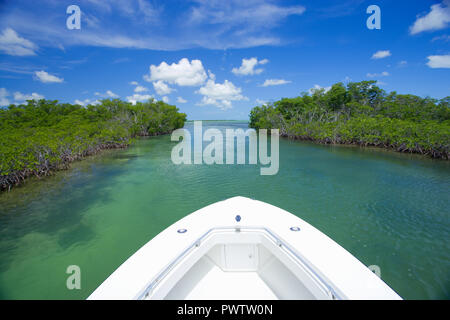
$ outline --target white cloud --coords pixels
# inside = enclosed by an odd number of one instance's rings
[[[215,80],[216,78],[215,74],[213,73],[209,70],[208,71],[208,75],[210,79]]]
[[[267,105],[267,101],[262,100],[258,99],[256,99],[256,103],[259,105],[263,105],[261,106]]]
[[[134,92],[136,92],[136,93],[148,91],[148,88],[147,88],[139,85],[135,87]]]
[[[319,91],[323,89],[325,94],[327,92],[331,89],[331,86],[325,87],[323,87],[319,86],[321,85],[315,84],[313,88],[312,88],[307,91],[311,94],[313,94],[317,91]]]
[[[235,86],[231,81],[225,80],[224,83],[215,83],[215,80],[209,79],[205,85],[199,89],[196,93],[203,95],[202,101],[198,105],[214,105],[224,110],[228,109],[232,107],[231,101],[248,100],[248,99],[240,93],[242,92],[241,88]]]
[[[102,12],[110,13],[116,11],[122,16],[134,19],[137,19],[133,22],[146,23],[155,22],[159,20],[160,13],[160,9],[152,4],[153,3],[143,0],[111,0],[107,1],[101,0],[88,0],[89,4],[95,6]]]
[[[116,94],[109,90],[108,89],[106,93],[108,97],[114,98],[118,98],[120,96]]]
[[[283,19],[291,15],[302,15],[306,9],[302,6],[281,7],[270,3],[272,1],[262,0],[243,1],[237,0],[228,1],[214,0],[202,1],[198,1],[199,6],[193,8],[191,12],[190,23],[198,23],[207,22],[217,24],[225,24],[230,26],[230,28],[240,26],[245,26],[249,29],[260,28],[266,28],[275,26]]]
[[[405,60],[403,60],[399,62],[398,65],[399,66],[406,66],[407,65],[407,61]]]
[[[152,5],[150,2],[143,0],[137,0],[137,9],[135,12],[131,13],[134,18],[137,14],[141,14],[143,17],[143,21],[146,22],[157,22],[159,19],[160,14],[160,10]],[[124,2],[129,4],[129,0],[128,2]],[[128,4],[127,7],[129,7]]]
[[[290,16],[303,14],[306,9],[302,6],[282,6],[272,0],[253,0],[249,1],[233,0],[229,0],[225,1],[221,0],[196,0],[197,4],[190,9],[190,15],[185,24],[186,27],[193,28],[198,32],[196,40],[209,48],[221,49],[232,48],[245,48],[264,45],[277,45],[283,41],[270,31],[281,24],[283,20]]]
[[[164,81],[160,80],[153,82],[153,86],[158,95],[164,95],[169,94],[174,90],[168,86]]]
[[[93,105],[97,105],[101,103],[99,100],[93,100],[89,99],[81,100],[76,99],[74,102],[76,104],[83,105],[81,106]]]
[[[26,101],[27,100],[37,100],[44,99],[44,96],[37,93],[28,94],[24,94],[20,92],[15,92],[14,95],[14,100],[17,102],[21,103]]]
[[[132,85],[136,85],[135,86],[139,85],[137,81],[132,81],[128,84]]]
[[[130,59],[126,57],[124,58],[115,59],[112,63],[115,64],[129,62],[130,60]]]
[[[186,100],[181,97],[177,97],[177,102],[180,103],[187,103],[187,100]]]
[[[6,106],[10,105],[10,102],[8,98],[7,97],[9,96],[9,92],[4,88],[0,88],[0,106]]]
[[[273,86],[281,85],[290,83],[292,82],[287,80],[281,79],[266,79],[264,83],[261,85],[262,87]]]
[[[450,1],[446,0],[441,4],[435,4],[430,7],[431,11],[425,15],[417,18],[413,25],[410,28],[410,34],[413,35],[426,31],[430,31],[443,29],[447,27],[450,21]]]
[[[169,98],[167,96],[163,96],[162,99],[163,102],[168,103],[169,103]]]
[[[58,48],[68,48],[72,46],[88,46],[118,48],[132,48],[156,50],[178,50],[196,48],[218,49],[239,48],[246,48],[264,45],[278,45],[291,41],[279,29],[290,17],[297,18],[305,11],[304,7],[296,5],[284,5],[275,0],[253,0],[249,1],[233,0],[204,0],[184,1],[181,10],[172,13],[171,6],[162,1],[136,0],[83,0],[82,32],[69,32],[65,27],[61,27],[61,16],[65,14],[64,10],[55,10],[55,0],[39,1],[40,11],[46,12],[45,19],[34,11],[18,6],[13,10],[3,10],[0,21],[2,26],[8,26],[16,30],[21,34],[30,35],[30,40],[43,45]],[[117,20],[121,23],[110,23]],[[128,28],[122,28],[125,23]]]
[[[32,42],[26,39],[21,37],[11,28],[6,28],[0,35],[0,51],[2,51],[9,55],[18,56],[25,56],[36,55],[37,46]]]
[[[450,68],[450,54],[448,55],[437,55],[429,56],[426,58],[430,61],[427,62],[427,65],[431,68]]]
[[[371,58],[374,59],[380,59],[385,58],[391,56],[391,52],[388,50],[381,50],[377,51],[377,52],[373,54]]]
[[[99,96],[103,98],[117,98],[120,96],[114,93],[110,90],[107,90],[106,93],[102,94],[103,93],[95,92],[96,97],[97,96]]]
[[[450,35],[443,35],[441,36],[437,36],[432,39],[432,42],[441,40],[445,42],[449,42],[450,40]]]
[[[200,60],[192,60],[190,63],[187,58],[183,58],[177,63],[173,63],[169,66],[166,62],[162,62],[159,66],[151,65],[150,68],[150,74],[144,76],[144,79],[149,82],[161,80],[172,84],[176,84],[180,86],[198,86],[204,83],[207,78],[207,75]]]
[[[238,68],[234,68],[233,67],[232,72],[237,75],[252,75],[259,74],[263,72],[262,68],[255,69],[255,67],[259,64],[263,65],[264,64],[268,63],[268,59],[264,59],[260,61],[255,57],[253,57],[249,59],[242,59],[242,63],[240,67]]]
[[[390,72],[384,71],[382,72],[378,74],[379,73],[367,73],[366,76],[369,77],[383,77],[391,75],[388,73]]]
[[[136,93],[131,96],[128,96],[126,97],[127,101],[132,103],[133,105],[137,103],[135,102],[140,102],[150,100],[148,99],[153,99],[153,97],[152,95],[144,94],[144,95]]]
[[[1,71],[5,71],[9,73],[23,74],[30,75],[34,75],[35,70],[40,67],[35,67],[35,66],[22,63],[20,63],[14,64],[5,62],[1,62],[0,65],[0,69]]]
[[[35,71],[35,75],[39,81],[43,82],[44,83],[60,83],[64,81],[64,79],[50,74],[42,70],[43,71]]]
[[[44,99],[44,96],[37,93],[28,94],[24,94],[20,92],[15,92],[13,95],[14,102],[17,103],[23,103],[27,100],[37,100]],[[11,104],[11,103],[9,99],[10,93],[5,89],[7,88],[0,88],[0,106],[7,106]]]
[[[208,97],[204,96],[201,101],[201,102],[196,105],[213,105],[223,110],[226,110],[232,108],[232,104],[230,100],[218,100]]]

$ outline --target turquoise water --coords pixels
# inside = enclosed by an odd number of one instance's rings
[[[171,149],[176,143],[170,141],[170,135],[137,140],[129,149],[109,151],[74,164],[71,169],[40,180],[35,179],[9,193],[0,194],[0,299],[84,299],[111,273],[141,246],[169,225],[197,209],[217,201],[240,195],[264,201],[285,209],[307,221],[339,243],[366,265],[380,265],[382,279],[406,299],[450,299],[450,213],[449,209],[450,167],[448,162],[429,159],[421,156],[343,146],[332,147],[284,139],[280,139],[280,170],[275,176],[261,176],[257,165],[175,165],[170,161]],[[81,290],[67,290],[65,269],[70,265],[78,265],[81,269]],[[246,128],[248,124],[241,122],[203,122],[204,126],[219,128]],[[185,126],[192,131],[192,122]]]

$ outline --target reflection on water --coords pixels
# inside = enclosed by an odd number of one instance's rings
[[[310,143],[280,139],[280,170],[275,176],[261,176],[258,165],[173,165],[170,159],[171,151],[176,142],[170,142],[170,135],[137,140],[129,149],[107,151],[100,155],[73,164],[71,169],[40,180],[34,178],[24,186],[0,195],[0,298],[40,298],[75,299],[86,298],[104,279],[141,246],[173,222],[205,205],[237,195],[245,196],[268,202],[294,213],[327,234],[367,265],[375,264],[381,267],[382,278],[404,298],[450,298],[449,202],[450,170],[448,162],[376,149],[362,149],[358,147],[314,145]],[[77,264],[81,269],[82,289],[69,291],[65,286],[67,265]],[[203,122],[204,128],[248,128],[245,122]],[[192,123],[187,123],[185,128],[192,129]]]

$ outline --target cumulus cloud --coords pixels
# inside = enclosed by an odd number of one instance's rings
[[[28,94],[24,94],[20,92],[15,92],[14,94],[14,98],[15,102],[22,103],[26,101],[27,100],[37,100],[44,99],[44,96],[37,93]]]
[[[267,105],[267,101],[262,100],[260,99],[256,99],[256,103],[259,105],[263,105],[261,106]]]
[[[380,59],[385,58],[391,56],[391,52],[388,50],[381,50],[377,51],[377,52],[373,54],[371,58],[374,59]]]
[[[196,93],[203,95],[203,97],[199,105],[214,105],[221,109],[225,110],[232,107],[232,101],[247,100],[249,99],[241,94],[242,91],[241,88],[235,86],[231,81],[225,80],[224,83],[217,83],[213,80],[209,79],[206,84],[199,89]]]
[[[153,86],[158,95],[164,95],[169,94],[174,90],[168,86],[164,81],[160,80],[153,82]]]
[[[391,75],[388,73],[390,72],[384,71],[380,73],[367,73],[366,76],[369,77],[383,77]]]
[[[427,62],[427,65],[431,68],[450,68],[450,54],[448,55],[435,55],[429,56],[426,58],[430,61]]]
[[[25,94],[17,91],[16,93],[15,91],[12,97],[15,103],[23,103],[28,100],[37,100],[44,99],[43,95],[37,93]],[[6,88],[0,88],[0,106],[7,106],[11,104],[9,97],[11,96],[9,92]]]
[[[328,92],[331,88],[331,86],[325,87],[323,87],[317,84],[315,84],[314,87],[309,89],[308,92],[311,94],[313,94],[318,91],[324,90],[324,93]]]
[[[137,103],[135,102],[141,102],[149,100],[155,98],[151,95],[147,94],[140,94],[136,93],[131,96],[128,96],[126,97],[127,101],[132,103],[133,105]]]
[[[117,98],[120,96],[114,93],[110,90],[107,90],[106,93],[103,93],[95,92],[96,97],[97,96],[99,96],[103,98]]]
[[[177,97],[177,102],[180,103],[187,103],[187,100],[186,100],[181,97]]]
[[[8,98],[7,97],[9,96],[9,92],[5,89],[7,88],[0,88],[0,106],[6,106],[10,105],[10,102]]]
[[[281,79],[266,79],[262,85],[261,85],[262,87],[273,86],[281,85],[290,83],[292,82],[287,80]]]
[[[162,99],[163,102],[168,103],[169,103],[169,98],[167,96],[163,96]]]
[[[6,28],[0,35],[0,50],[9,55],[18,56],[25,56],[36,55],[37,46],[32,42],[26,39],[21,37],[11,28]]]
[[[169,65],[165,62],[161,62],[160,66],[151,65],[149,74],[144,76],[144,79],[149,82],[161,80],[171,84],[175,84],[181,86],[198,86],[203,84],[207,78],[207,75],[200,60],[194,60],[190,61],[186,58],[182,58],[178,63],[173,63]]]
[[[137,85],[134,90],[135,93],[136,91],[136,93],[148,91],[148,88],[138,85]]]
[[[35,75],[38,80],[44,83],[60,83],[64,81],[64,79],[50,74],[42,70],[40,71],[35,71]]]
[[[447,27],[450,22],[450,0],[446,0],[442,2],[444,3],[432,5],[430,8],[430,12],[423,16],[418,16],[415,22],[410,28],[410,34],[413,35],[426,31],[430,31],[443,29]]]
[[[136,86],[134,89],[134,92],[137,93],[145,92],[149,90],[148,88],[140,85],[139,84],[137,81],[132,81],[128,84]]]
[[[240,67],[238,68],[234,68],[233,67],[232,72],[237,75],[252,75],[259,74],[263,72],[263,68],[259,68],[255,69],[256,66],[265,64],[269,62],[268,59],[264,59],[259,61],[256,57],[253,57],[249,59],[242,59],[242,62]]]
[[[97,105],[101,103],[99,100],[93,100],[89,99],[81,100],[76,99],[74,102],[76,104],[84,106],[91,105]]]

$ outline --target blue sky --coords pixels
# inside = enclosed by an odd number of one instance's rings
[[[116,97],[133,102],[153,98],[174,104],[191,119],[247,119],[251,107],[284,97],[294,97],[315,87],[327,87],[337,82],[376,80],[384,90],[441,98],[450,95],[450,0],[438,1],[405,1],[401,0],[377,1],[343,0],[339,1],[211,0],[178,1],[122,0],[94,0],[74,1],[52,0],[33,1],[23,0],[0,0],[0,106],[21,102],[25,99],[46,97],[64,102],[88,104],[102,98]],[[365,12],[369,5],[378,5],[381,11],[381,30],[369,30],[365,23],[369,15]],[[69,30],[65,23],[70,15],[65,12],[69,5],[78,5],[81,10],[81,29]]]

